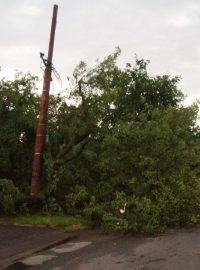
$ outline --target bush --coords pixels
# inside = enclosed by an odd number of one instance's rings
[[[15,186],[11,180],[5,179],[0,179],[0,212],[5,215],[11,215],[15,214],[16,210],[16,205],[18,201],[22,198],[22,195],[17,187],[15,187]]]
[[[88,207],[87,206],[84,210],[84,213],[87,219],[88,218],[91,222],[92,227],[96,228],[101,226],[103,222],[103,218],[106,213],[106,205],[104,204],[99,204],[92,202],[91,202]]]
[[[118,231],[125,232],[129,230],[129,225],[127,219],[125,219],[121,217],[117,217],[113,215],[110,213],[105,213],[102,220],[102,224],[101,226],[104,231]]]
[[[67,213],[71,215],[76,214],[83,214],[83,211],[89,203],[90,199],[90,197],[86,188],[87,187],[76,185],[72,192],[65,197],[65,209]]]
[[[62,214],[63,211],[59,204],[57,202],[55,198],[53,197],[45,197],[43,200],[43,205],[42,210],[43,214],[53,215],[54,214]]]

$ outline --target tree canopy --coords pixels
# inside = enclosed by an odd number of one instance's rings
[[[43,195],[53,200],[53,209],[60,209],[71,215],[83,215],[89,217],[94,224],[108,229],[143,232],[158,232],[163,230],[168,226],[198,223],[200,215],[200,181],[199,177],[200,135],[199,128],[197,124],[198,112],[198,104],[186,107],[181,104],[185,97],[178,87],[179,78],[167,75],[159,76],[150,76],[147,71],[148,61],[136,58],[132,63],[128,63],[123,68],[116,64],[121,51],[117,48],[114,53],[96,64],[94,68],[90,68],[82,61],[75,69],[65,96],[50,96],[48,127],[48,138],[45,156],[45,162],[43,178]],[[0,81],[0,178],[8,178],[24,193],[28,192],[31,170],[35,132],[38,119],[39,97],[36,91],[36,78],[29,75],[18,75],[13,82],[4,80]]]

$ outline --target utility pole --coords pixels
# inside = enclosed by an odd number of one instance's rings
[[[37,196],[39,193],[41,189],[41,183],[43,164],[43,156],[45,148],[46,139],[47,119],[48,110],[49,96],[49,92],[51,80],[52,68],[52,63],[54,43],[55,32],[56,26],[58,6],[54,5],[53,9],[53,13],[52,20],[50,36],[48,53],[48,57],[46,61],[45,62],[45,67],[43,85],[43,90],[41,98],[40,108],[39,121],[37,129],[35,144],[35,150],[34,154],[32,171],[31,186],[31,196]]]

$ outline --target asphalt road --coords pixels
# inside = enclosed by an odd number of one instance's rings
[[[156,237],[145,237],[140,236],[115,234],[109,235],[103,235],[96,231],[84,231],[80,232],[77,238],[69,242],[46,251],[31,256],[6,268],[6,270],[21,270],[25,269],[32,270],[61,270],[65,269],[74,270],[130,270],[128,269],[137,270],[200,270],[200,228],[192,228],[194,229],[173,230],[167,235]]]
[[[70,235],[60,230],[53,229],[49,228],[35,227],[26,227],[20,226],[4,225],[0,225],[0,267],[13,260],[19,258],[30,255],[36,251],[41,250],[47,247],[54,245],[54,244],[63,242],[68,239]]]

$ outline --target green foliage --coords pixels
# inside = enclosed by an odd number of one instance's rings
[[[37,123],[37,117],[39,106],[39,97],[34,93],[36,89],[35,83],[37,79],[28,74],[28,75],[17,74],[14,81],[7,81],[4,79],[0,81],[0,127],[1,125],[0,134],[0,178],[4,178],[13,179],[15,185],[24,191],[29,189],[29,183],[26,179],[30,179],[31,171],[31,166],[35,136],[35,131]]]
[[[129,230],[129,225],[127,220],[120,217],[116,217],[116,216],[110,213],[106,213],[103,215],[102,224],[101,226],[103,230],[108,231],[120,231],[125,232]]]
[[[16,210],[16,204],[19,199],[21,199],[21,195],[22,196],[18,188],[14,186],[13,182],[11,180],[5,179],[0,179],[0,210],[1,214],[7,215],[11,215],[15,214]]]
[[[72,192],[68,194],[65,198],[65,208],[68,214],[80,214],[84,211],[83,210],[87,205],[90,199],[89,195],[86,189],[86,187],[76,185]]]
[[[76,100],[76,105],[65,109],[65,121],[61,120],[59,128],[60,132],[63,136],[62,146],[56,162],[58,179],[57,191],[65,190],[66,205],[65,210],[70,214],[83,214],[91,220],[94,226],[100,226],[104,229],[152,233],[161,232],[169,226],[189,224],[199,222],[199,176],[200,152],[199,129],[196,123],[198,112],[198,104],[184,108],[180,103],[184,97],[181,91],[177,89],[178,77],[164,76],[150,77],[147,72],[147,61],[136,59],[135,64],[127,64],[123,70],[116,65],[120,50],[117,49],[115,53],[101,62],[92,70],[87,69],[86,64],[82,63],[77,67],[74,73],[74,79],[71,80],[72,88],[71,96]]]
[[[20,202],[18,206],[17,204],[17,214],[27,216],[29,216],[30,212],[27,202]]]
[[[62,209],[54,197],[45,197],[43,200],[43,205],[42,210],[43,214],[49,215],[62,214]]]
[[[61,173],[61,169],[58,173],[56,170],[54,170],[53,166],[54,162],[51,157],[50,157],[48,153],[45,155],[44,166],[44,178],[45,180],[43,184],[43,188],[45,195],[49,197],[57,190],[58,184],[60,182],[59,177]]]
[[[121,51],[118,47],[115,52],[91,69],[83,62],[78,65],[69,81],[68,97],[51,96],[49,104],[48,141],[45,154],[43,179],[42,186],[45,199],[43,212],[50,214],[64,211],[70,215],[83,215],[90,219],[94,226],[100,226],[105,230],[116,230],[149,233],[156,233],[163,232],[168,226],[179,226],[198,223],[200,219],[200,130],[197,125],[198,109],[198,103],[188,107],[181,106],[185,95],[178,89],[179,78],[167,75],[159,76],[150,76],[147,71],[148,61],[136,58],[134,63],[128,63],[123,69],[116,64]],[[18,75],[13,82],[2,80],[0,84],[0,177],[12,179],[17,187],[27,192],[29,183],[36,125],[38,120],[38,107],[39,96],[35,94],[35,78],[29,75],[25,76]]]
[[[103,218],[106,214],[106,203],[98,203],[93,200],[89,203],[89,204],[84,210],[84,214],[88,220],[89,219],[91,221],[91,225],[95,228],[95,227],[99,227],[102,226],[103,222]]]
[[[200,191],[199,166],[199,158],[200,150],[199,139],[193,135],[194,124],[194,120],[197,116],[196,106],[188,108],[173,108],[169,107],[164,110],[155,109],[152,113],[151,120],[143,116],[139,121],[127,124],[121,121],[115,130],[110,134],[106,136],[102,144],[101,159],[101,170],[106,186],[110,183],[110,202],[105,210],[118,217],[116,210],[122,208],[126,204],[126,209],[124,216],[128,223],[128,228],[137,232],[146,232],[150,233],[164,230],[167,226],[178,225],[191,224],[199,221],[200,200],[198,195]]]

